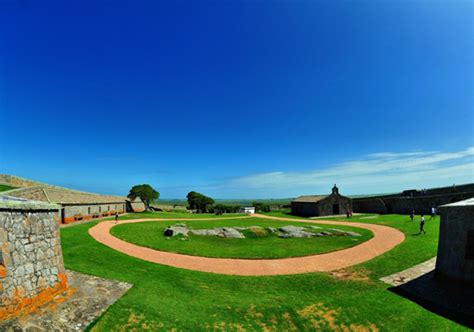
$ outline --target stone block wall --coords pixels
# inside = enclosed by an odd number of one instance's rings
[[[440,234],[436,270],[436,275],[443,278],[470,283],[474,286],[474,199],[469,200],[447,205],[440,208],[441,216]]]
[[[59,206],[49,204],[2,197],[0,201],[0,319],[5,319],[26,307],[33,305],[38,301],[47,301],[58,293],[64,291],[67,286],[59,232],[59,223],[56,216]]]
[[[336,204],[340,205],[339,206],[339,214],[346,214],[347,210],[353,211],[352,210],[352,206],[351,199],[341,196],[336,195],[332,195],[321,201],[319,203],[319,216],[326,216],[333,215],[333,206]]]

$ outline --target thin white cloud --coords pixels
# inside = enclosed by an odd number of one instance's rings
[[[474,147],[470,147],[462,151],[454,152],[440,152],[436,151],[424,152],[409,152],[399,153],[385,152],[371,154],[361,159],[337,164],[331,167],[304,172],[288,172],[276,171],[235,178],[222,184],[222,187],[241,191],[245,189],[257,193],[267,192],[271,195],[284,196],[291,196],[297,193],[310,193],[327,192],[330,185],[336,183],[343,185],[348,193],[355,193],[397,190],[405,188],[415,188],[419,186],[430,186],[443,185],[451,183],[474,182],[474,165],[473,161]]]

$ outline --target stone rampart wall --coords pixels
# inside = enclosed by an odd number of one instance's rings
[[[460,193],[456,192],[456,193],[412,197],[377,197],[353,199],[353,211],[357,213],[378,213],[383,214],[387,213],[402,214],[408,214],[414,209],[416,214],[430,214],[431,208],[455,202],[474,197],[474,192],[468,192]]]
[[[369,213],[386,214],[387,210],[386,206],[384,202],[381,198],[369,198],[365,199],[353,199],[352,206],[353,204],[353,211],[357,213]]]

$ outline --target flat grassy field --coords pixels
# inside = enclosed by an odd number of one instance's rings
[[[134,224],[126,224],[115,226],[110,230],[113,235],[125,241],[159,250],[208,257],[245,258],[251,259],[264,258],[279,258],[305,256],[338,250],[360,244],[372,237],[372,233],[364,229],[340,226],[336,229],[360,233],[361,237],[341,236],[302,238],[280,238],[275,234],[268,232],[257,235],[247,230],[243,231],[246,237],[245,239],[238,239],[222,238],[214,236],[189,235],[186,239],[182,236],[164,237],[164,231],[168,226],[184,222],[154,221]],[[312,224],[307,224],[265,220],[250,217],[250,218],[230,220],[197,220],[185,223],[191,229],[209,229],[219,227],[248,227],[255,226],[276,228],[291,225],[302,227],[307,226],[317,226],[322,228],[312,231],[317,232],[329,230],[335,226]]]
[[[439,221],[426,222],[427,235],[418,236],[418,223],[411,223],[406,216],[387,215],[359,221],[389,225],[403,231],[407,237],[406,241],[393,250],[370,261],[347,270],[342,274],[314,273],[287,276],[255,277],[229,276],[197,272],[154,264],[119,253],[95,241],[87,232],[96,222],[61,229],[63,252],[66,267],[84,273],[128,282],[134,285],[123,297],[106,311],[89,329],[95,331],[139,331],[156,330],[197,331],[232,331],[255,330],[277,331],[296,330],[375,331],[470,331],[462,326],[426,310],[420,306],[388,290],[389,286],[377,279],[382,276],[402,270],[435,256],[438,237]]]

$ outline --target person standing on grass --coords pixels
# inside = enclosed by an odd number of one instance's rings
[[[420,223],[420,231],[419,235],[420,234],[423,232],[423,234],[426,234],[426,231],[424,230],[425,220],[423,213],[421,216]]]
[[[115,224],[119,223],[118,222],[118,218],[119,216],[118,212],[116,212],[115,217]]]
[[[415,215],[415,211],[413,209],[410,214],[411,223],[412,221],[413,223]]]
[[[430,220],[435,218],[436,216],[436,209],[437,208],[433,207],[431,209],[431,216]]]

